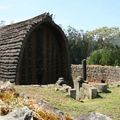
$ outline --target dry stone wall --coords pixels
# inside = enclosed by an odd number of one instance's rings
[[[93,82],[103,82],[101,81],[105,82],[104,81],[108,83],[119,82],[120,80],[120,67],[111,66],[107,66],[93,65],[87,65],[87,80]],[[72,72],[72,76],[73,80],[77,78],[77,76],[82,76],[82,65],[72,65],[71,68]]]

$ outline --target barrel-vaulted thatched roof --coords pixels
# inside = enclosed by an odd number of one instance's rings
[[[22,49],[24,46],[25,41],[29,35],[34,29],[37,26],[43,23],[48,23],[52,25],[62,33],[60,34],[63,34],[62,30],[53,22],[52,17],[47,13],[45,13],[41,15],[28,20],[13,24],[5,26],[0,28],[0,80],[4,80],[2,81],[9,80],[16,80],[17,73],[18,67],[19,62],[22,51]]]

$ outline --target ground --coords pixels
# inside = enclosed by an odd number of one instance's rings
[[[18,92],[26,94],[29,96],[36,98],[39,102],[40,99],[43,99],[47,101],[64,112],[72,116],[76,117],[81,115],[90,113],[91,112],[98,112],[106,115],[110,117],[114,120],[120,120],[120,87],[111,87],[108,89],[112,92],[108,93],[101,93],[99,98],[94,99],[90,100],[84,100],[83,102],[77,101],[69,97],[68,94],[60,91],[55,91],[55,87],[51,86],[42,86],[44,87],[36,86],[17,86],[15,87]]]

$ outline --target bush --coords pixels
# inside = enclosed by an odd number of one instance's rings
[[[98,50],[94,51],[90,56],[88,59],[88,64],[92,64],[103,65],[108,65],[117,66],[115,65],[119,66],[120,64],[120,48],[112,47],[114,48],[105,48]]]

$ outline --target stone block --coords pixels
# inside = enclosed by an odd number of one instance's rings
[[[80,89],[80,87],[82,87],[83,80],[81,76],[78,76],[74,81],[74,90],[75,88],[78,93]]]
[[[93,99],[97,97],[98,96],[98,92],[97,89],[98,88],[92,87],[90,88],[89,89],[88,94],[88,98],[91,99]]]
[[[72,87],[65,84],[62,85],[62,86],[65,90],[67,92],[70,90],[68,89],[72,89],[70,88]]]
[[[76,89],[69,89],[68,94],[69,92],[69,96],[75,99],[76,99]]]
[[[106,83],[98,83],[96,84],[95,85],[96,89],[97,87],[98,92],[108,92],[108,88],[107,90],[108,86]]]

